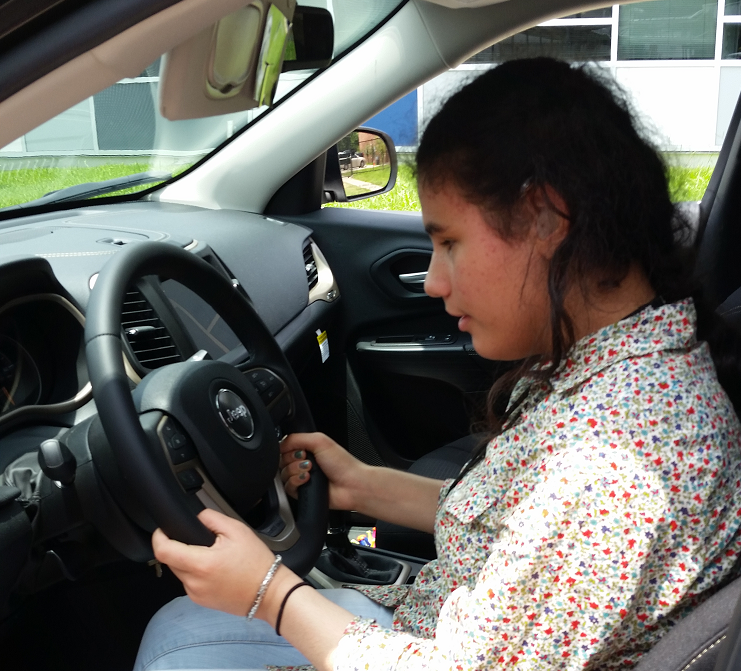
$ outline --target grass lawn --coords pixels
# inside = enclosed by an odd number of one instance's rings
[[[380,166],[357,169],[342,172],[342,177],[350,177],[365,182],[371,183],[381,187],[385,187],[389,180],[390,176],[390,166]]]
[[[82,183],[101,181],[146,171],[151,167],[148,163],[129,163],[87,167],[65,168],[0,169],[0,208],[36,199],[52,191]],[[390,192],[352,203],[332,203],[327,206],[382,210],[420,211],[413,165],[401,162],[398,169],[397,183]],[[669,172],[670,191],[675,202],[701,199],[712,173],[712,168],[696,168],[670,167]],[[389,167],[356,170],[353,174],[355,178],[382,186],[388,181]],[[133,193],[152,186],[152,184],[121,190],[115,194]],[[190,166],[180,165],[175,172],[181,172]]]
[[[669,170],[669,189],[673,202],[694,201],[698,201],[702,199],[713,171],[711,167],[695,168],[671,167]]]
[[[349,207],[362,209],[420,211],[413,166],[409,164],[403,163],[398,166],[398,171],[396,185],[390,192],[351,203],[332,203],[325,205],[332,207]],[[360,180],[366,181],[366,171],[355,171],[353,176]],[[385,178],[384,184],[388,182],[388,171]],[[372,179],[368,179],[369,182],[377,183]]]
[[[351,203],[332,203],[326,205],[333,207],[346,207],[362,209],[416,211],[421,210],[417,193],[414,169],[411,164],[399,164],[396,186],[388,193]],[[669,167],[669,187],[673,202],[700,200],[705,191],[712,172],[711,167],[699,168]],[[359,179],[365,179],[363,170],[355,175]]]
[[[390,166],[381,166],[342,171],[342,176],[346,195],[349,197],[366,194],[370,192],[383,188],[387,185],[390,177]],[[344,181],[347,178],[349,178],[370,184],[377,185],[378,189],[371,189],[360,186]]]
[[[62,168],[58,167],[11,169],[0,169],[0,207],[5,207],[30,201],[41,197],[50,192],[83,183],[103,181],[147,171],[151,168],[150,163],[126,163],[124,164],[112,164],[89,167]],[[153,183],[116,191],[105,196],[133,193],[152,187]],[[180,165],[175,172],[181,172],[189,166]]]

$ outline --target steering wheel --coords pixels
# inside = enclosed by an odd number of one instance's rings
[[[188,544],[211,545],[216,538],[196,517],[205,506],[217,509],[235,518],[253,520],[253,528],[273,551],[282,553],[285,564],[301,575],[308,573],[321,551],[326,533],[329,483],[315,462],[309,482],[299,488],[296,515],[291,510],[278,473],[279,444],[275,420],[285,433],[314,430],[313,421],[304,395],[280,347],[244,294],[207,262],[173,244],[158,242],[137,242],[116,253],[100,272],[89,301],[85,330],[86,356],[99,418],[123,479],[147,510],[152,520],[170,537]],[[228,324],[250,354],[245,373],[220,360],[189,360],[153,370],[132,393],[124,364],[121,321],[122,303],[127,290],[140,278],[150,275],[176,280],[204,299]],[[260,518],[256,523],[252,517],[259,502]]]

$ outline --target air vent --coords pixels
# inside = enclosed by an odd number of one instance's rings
[[[309,288],[310,291],[318,284],[318,272],[312,249],[312,244],[310,240],[307,240],[303,250],[303,255]]]
[[[170,334],[149,303],[138,289],[132,289],[127,292],[124,300],[121,317],[123,330],[127,337],[129,343],[141,366],[148,369],[154,369],[182,360]]]

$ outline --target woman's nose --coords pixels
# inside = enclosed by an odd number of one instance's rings
[[[426,294],[432,297],[437,297],[444,298],[448,292],[448,283],[446,279],[444,270],[437,254],[433,252],[424,283],[424,289]]]

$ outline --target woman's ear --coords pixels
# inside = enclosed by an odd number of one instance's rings
[[[568,233],[570,225],[569,212],[565,202],[559,193],[547,183],[546,185],[527,189],[523,197],[525,207],[532,219],[533,225],[532,231],[536,246],[547,259],[551,258]]]

